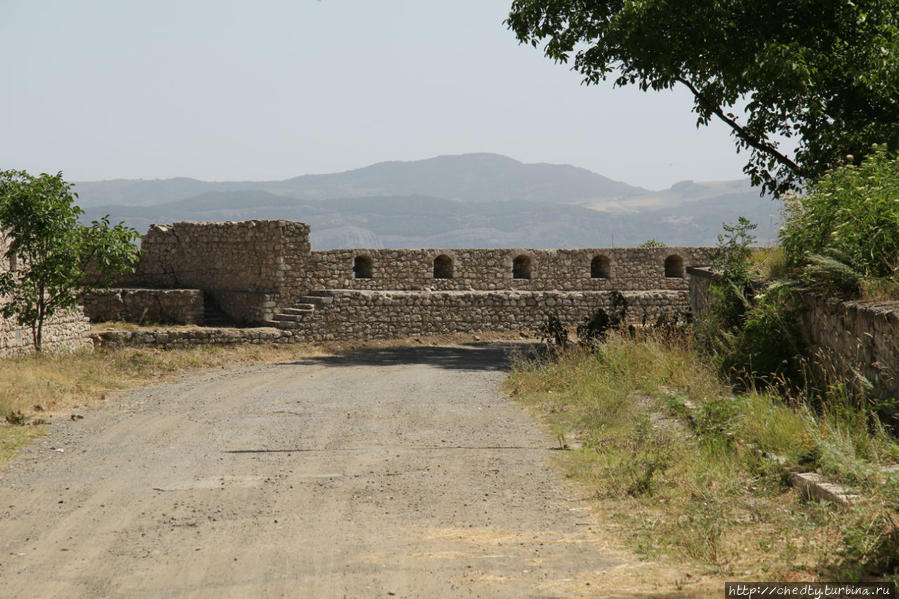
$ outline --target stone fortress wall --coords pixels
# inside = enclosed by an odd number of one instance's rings
[[[121,286],[162,289],[197,288],[237,323],[262,324],[293,330],[298,340],[338,340],[485,331],[533,330],[552,312],[569,324],[578,324],[611,301],[614,292],[623,292],[631,307],[630,320],[639,323],[682,314],[689,308],[688,284],[684,274],[686,265],[707,263],[709,248],[595,249],[569,250],[494,249],[348,250],[310,251],[308,225],[285,221],[250,221],[234,223],[180,223],[151,226],[141,243],[144,254],[135,274],[122,279]],[[144,294],[113,292],[115,298],[148,297]]]
[[[91,347],[89,321],[80,310],[72,310],[54,316],[45,322],[42,336],[44,349],[48,351],[73,350]],[[31,327],[22,327],[12,319],[7,319],[0,315],[0,358],[27,353],[34,350]],[[7,259],[6,254],[9,247],[9,241],[0,230],[0,273],[8,272],[16,267],[15,260]]]
[[[290,268],[303,263],[310,250],[308,224],[283,221],[245,221],[218,223],[197,223],[183,222],[170,225],[152,225],[141,241],[142,257],[135,273],[122,278],[119,283],[123,287],[136,287],[176,289],[200,289],[236,321],[243,323],[262,322],[271,317],[286,281],[291,279]]]
[[[646,290],[651,289],[684,290],[688,288],[684,276],[684,264],[705,263],[708,248],[675,247],[671,248],[635,249],[614,248],[565,250],[496,249],[451,249],[383,250],[364,249],[317,251],[310,252],[301,278],[296,281],[298,287],[370,290],[464,290],[575,291]],[[353,272],[357,259],[368,260],[371,268],[370,277],[360,277]],[[521,258],[520,263],[528,272],[518,273],[528,278],[514,278],[516,258]],[[665,262],[670,256],[669,273],[666,277]]]

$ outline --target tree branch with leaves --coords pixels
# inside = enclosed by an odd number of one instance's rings
[[[611,78],[616,85],[636,85],[645,91],[669,89],[681,85],[692,92],[698,127],[718,119],[732,130],[737,150],[750,153],[744,171],[754,184],[776,195],[806,186],[851,154],[857,162],[870,152],[874,143],[886,144],[891,152],[899,151],[899,0],[859,0],[855,2],[759,0],[699,0],[687,3],[658,0],[514,0],[506,24],[521,42],[542,47],[547,57],[566,64],[573,58],[572,68],[582,74],[587,85]],[[796,145],[790,156],[783,145]]]

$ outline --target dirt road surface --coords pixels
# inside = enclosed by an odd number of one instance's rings
[[[621,559],[606,551],[584,505],[549,466],[555,443],[522,409],[499,393],[506,363],[503,346],[483,345],[379,350],[279,364],[200,372],[173,383],[150,387],[81,413],[83,420],[55,419],[50,433],[0,472],[0,596],[21,598],[300,597],[593,597],[599,581],[623,575]]]

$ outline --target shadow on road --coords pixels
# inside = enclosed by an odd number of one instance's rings
[[[509,369],[511,356],[516,355],[527,355],[531,350],[530,344],[514,343],[489,343],[485,342],[460,345],[381,348],[360,350],[338,355],[307,358],[284,364],[291,365],[364,366],[425,365],[456,370],[475,370],[504,371]]]

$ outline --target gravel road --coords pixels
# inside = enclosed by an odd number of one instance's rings
[[[523,410],[501,394],[507,346],[483,345],[370,350],[343,356],[310,358],[291,363],[206,371],[135,392],[80,413],[84,419],[55,418],[50,432],[0,472],[0,596],[21,598],[300,597],[563,597],[592,595],[590,583],[616,570],[622,561],[605,550],[584,505],[549,466],[555,444]]]

